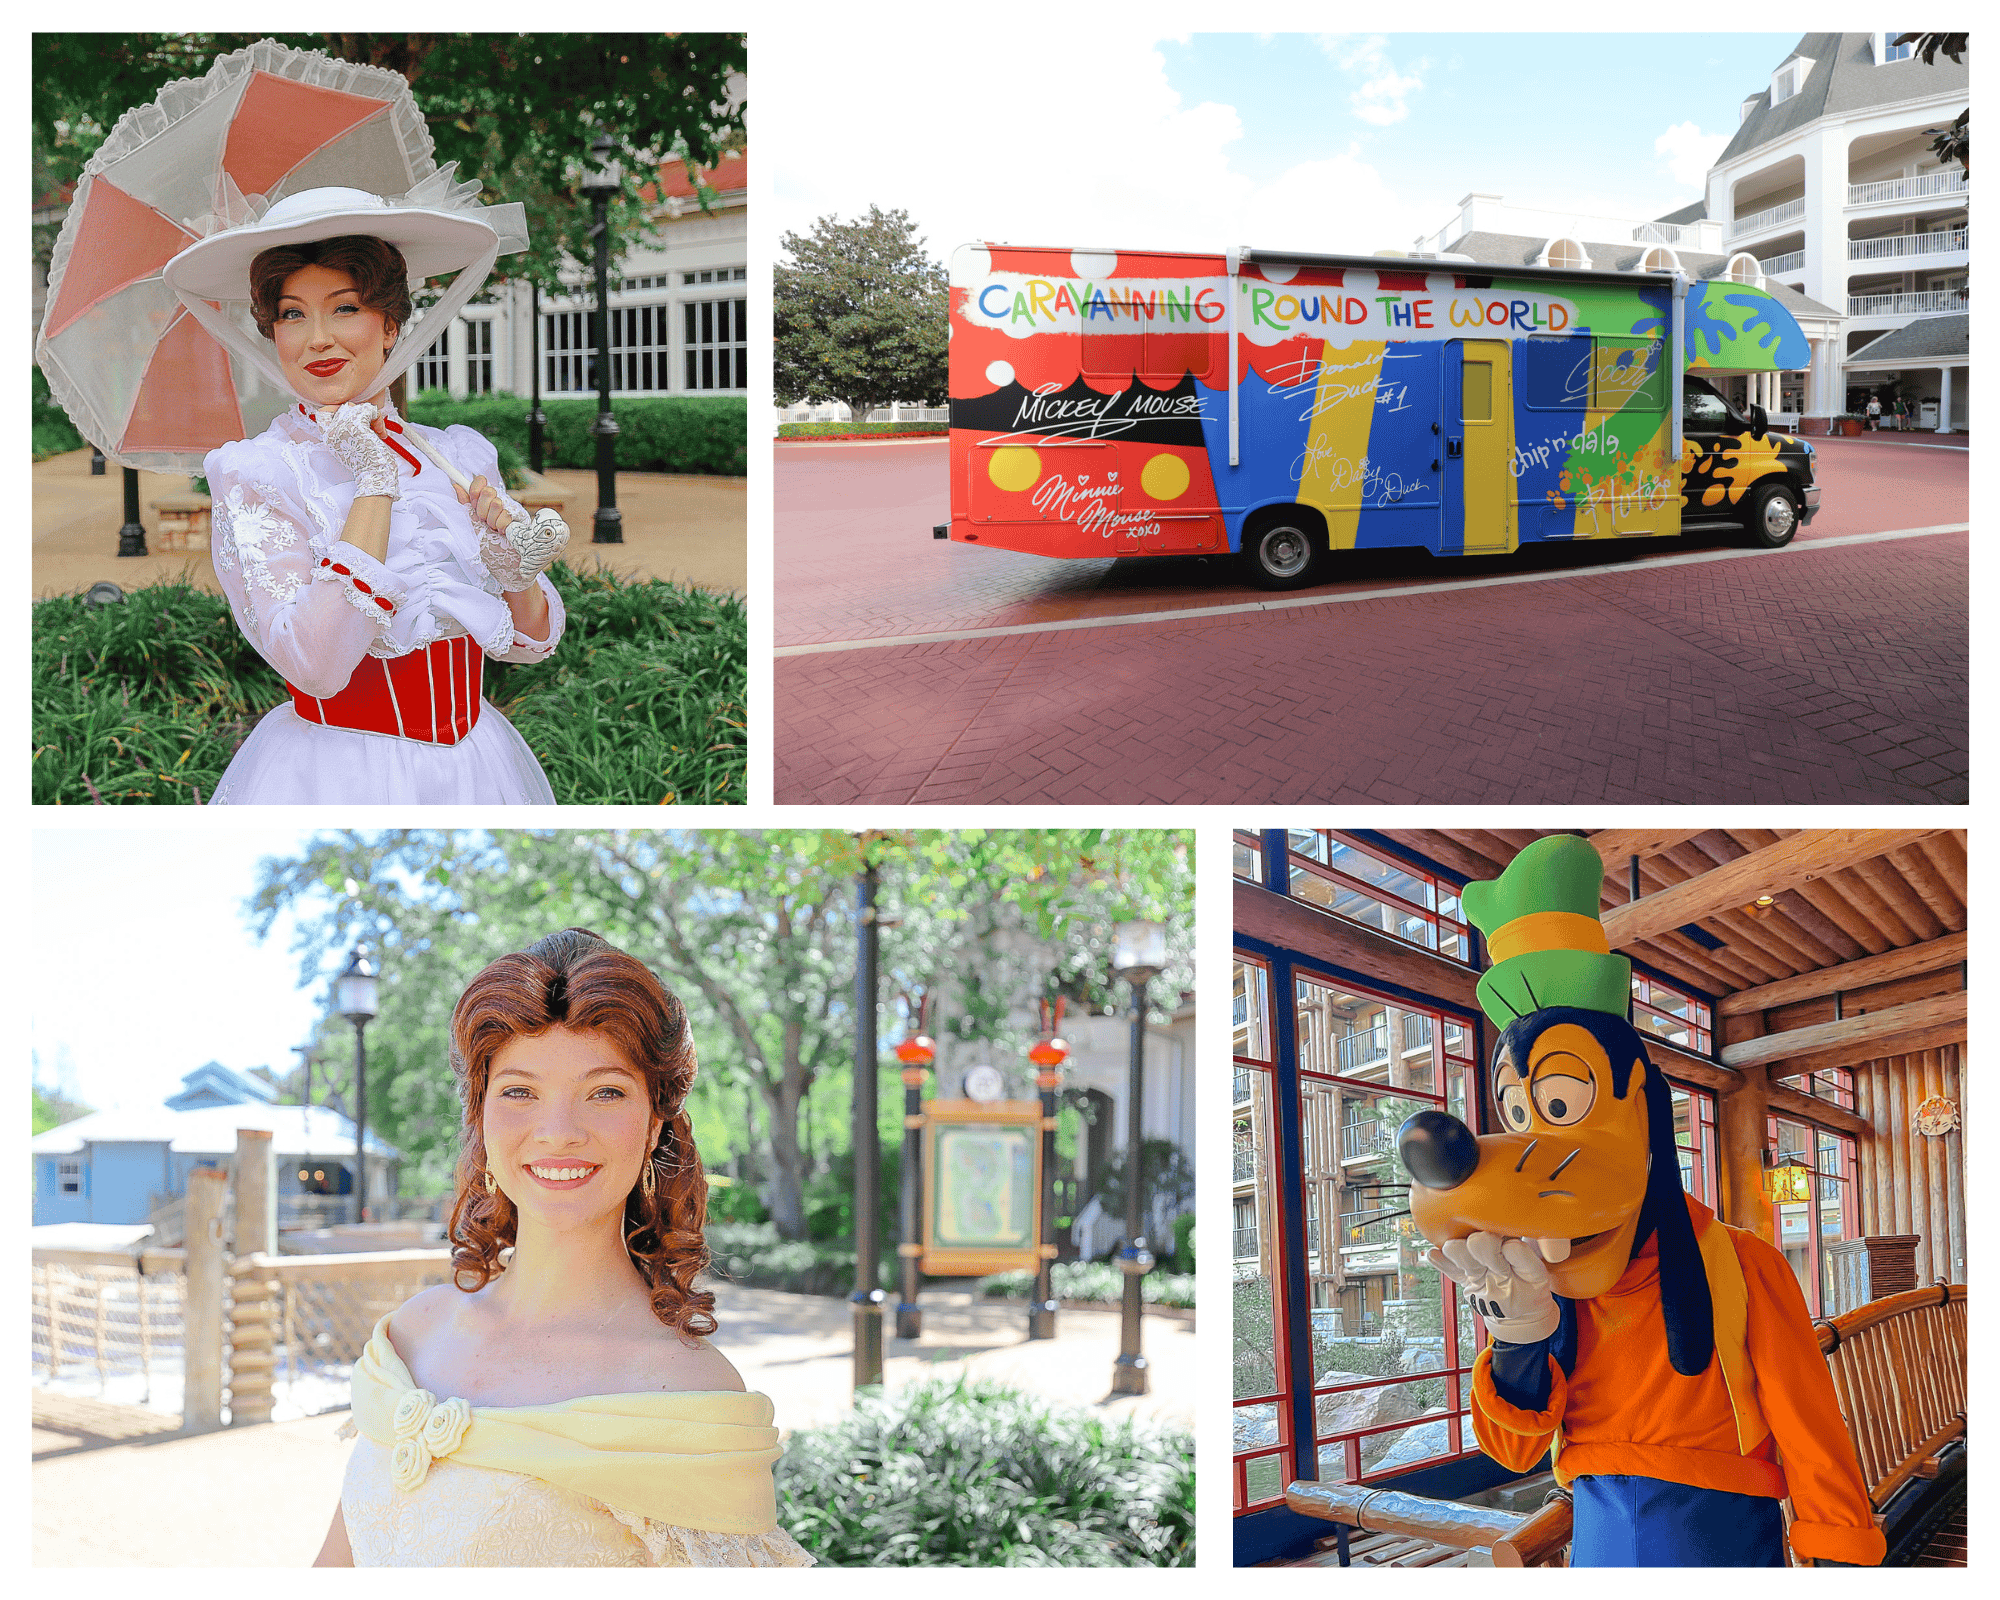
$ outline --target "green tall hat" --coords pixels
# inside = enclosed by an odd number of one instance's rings
[[[1623,1018],[1629,1015],[1631,963],[1626,957],[1612,954],[1598,912],[1604,865],[1594,845],[1574,835],[1553,835],[1524,848],[1496,880],[1468,883],[1460,897],[1467,916],[1485,938],[1491,966],[1477,984],[1477,996],[1488,1017],[1501,1026],[1533,1011],[1556,1005],[1593,1009]]]

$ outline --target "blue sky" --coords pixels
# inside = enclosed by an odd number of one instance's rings
[[[1058,29],[997,27],[976,11],[919,36],[878,28],[798,29],[758,52],[758,141],[774,167],[775,233],[806,228],[822,212],[852,216],[872,203],[911,210],[939,257],[964,240],[1214,249],[1233,243],[1353,252],[1402,247],[1448,223],[1467,191],[1496,192],[1515,204],[1655,215],[1700,197],[1702,174],[1738,124],[1739,101],[1763,88],[1799,34],[1175,34],[1181,12],[1166,6],[1148,33],[1132,11],[1107,24],[1077,12]],[[852,93],[879,83],[892,114],[863,124],[852,117]]]
[[[289,1047],[305,1042],[317,1011],[316,989],[300,989],[287,918],[260,944],[241,914],[261,856],[294,852],[310,835],[298,830],[232,829],[41,829],[33,834],[32,1033],[40,1082],[64,1086],[97,1109],[156,1104],[179,1087],[183,1075],[212,1058],[239,1069],[265,1064],[282,1071],[295,1063]]]

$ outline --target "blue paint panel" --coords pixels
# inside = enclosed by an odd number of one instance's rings
[[[1378,382],[1367,456],[1368,490],[1357,521],[1355,548],[1419,547],[1434,551],[1438,549],[1443,461],[1439,433],[1439,367],[1436,343],[1389,343]]]
[[[1573,505],[1563,494],[1561,479],[1569,451],[1568,442],[1584,428],[1594,339],[1588,335],[1528,339],[1515,344],[1515,386],[1516,498],[1519,505],[1519,538],[1521,543],[1573,537],[1575,515]]]
[[[1229,467],[1228,392],[1202,390],[1202,429],[1216,488],[1217,504],[1223,508],[1230,550],[1241,550],[1241,524],[1246,513],[1265,504],[1295,502],[1318,378],[1301,387],[1277,388],[1246,368],[1239,379],[1239,467]]]

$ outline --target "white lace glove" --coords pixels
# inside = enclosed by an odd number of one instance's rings
[[[509,510],[519,514],[503,535],[481,522],[480,527],[480,559],[505,592],[523,592],[533,587],[538,577],[564,552],[571,532],[555,509],[543,507],[529,520],[524,509],[503,500]]]
[[[370,426],[380,413],[372,404],[349,402],[335,410],[316,412],[328,449],[354,474],[357,496],[385,496],[394,499],[400,498],[398,460],[386,443]]]
[[[1558,1328],[1559,1318],[1544,1260],[1532,1241],[1482,1232],[1448,1242],[1428,1253],[1427,1260],[1469,1292],[1473,1309],[1482,1316],[1492,1338],[1515,1344],[1528,1344],[1549,1338]]]

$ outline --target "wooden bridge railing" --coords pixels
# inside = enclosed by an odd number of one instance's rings
[[[1912,1478],[1935,1476],[1939,1451],[1966,1434],[1967,1351],[1966,1286],[1940,1284],[1879,1299],[1815,1326],[1876,1513]],[[1495,1566],[1561,1565],[1571,1536],[1573,1510],[1566,1496],[1529,1515],[1359,1485],[1297,1481],[1286,1486],[1285,1503],[1297,1513],[1365,1530],[1421,1537],[1458,1549],[1490,1548]]]

